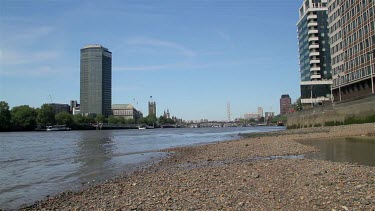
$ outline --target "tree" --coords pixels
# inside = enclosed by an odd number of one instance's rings
[[[156,125],[157,123],[157,117],[154,115],[148,115],[146,118],[146,122],[145,123],[150,126],[152,125]]]
[[[69,126],[67,127],[72,127],[74,126],[74,122],[73,115],[69,113],[65,112],[61,112],[55,115],[55,119],[57,123],[57,124],[64,125]]]
[[[77,114],[73,116],[73,121],[74,119],[75,124],[79,125],[85,123],[85,117],[81,114]]]
[[[119,124],[120,123],[120,119],[116,117],[111,115],[111,116],[108,117],[108,123],[113,124]]]
[[[164,125],[162,124],[166,124],[167,120],[167,118],[163,116],[160,116],[158,122],[160,123],[158,124]]]
[[[107,120],[105,116],[101,114],[98,114],[95,119],[96,122],[103,123],[107,122]]]
[[[51,106],[47,104],[43,104],[39,110],[38,109],[38,113],[37,120],[38,124],[45,125],[51,125],[55,124],[55,114],[53,110],[52,106]]]
[[[0,131],[5,131],[10,129],[11,127],[11,114],[10,112],[8,103],[4,101],[0,101]]]
[[[37,113],[35,109],[30,107],[27,105],[21,105],[23,106],[19,106],[12,108],[11,113],[11,121],[14,128],[14,129],[21,130],[33,130],[36,128],[37,120],[36,122],[37,117]]]
[[[86,123],[96,123],[96,122],[95,118],[93,114],[88,114],[90,115],[84,116],[85,122]]]

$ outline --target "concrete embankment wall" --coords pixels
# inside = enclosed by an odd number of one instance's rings
[[[287,116],[287,127],[290,128],[317,127],[315,126],[329,126],[336,125],[347,124],[351,122],[354,123],[363,121],[367,121],[373,122],[375,115],[375,95],[365,98],[352,101],[339,103],[335,103],[331,105],[322,106],[296,112],[292,113]]]

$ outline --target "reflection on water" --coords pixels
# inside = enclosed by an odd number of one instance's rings
[[[113,136],[111,135],[111,131],[92,131],[88,133],[81,133],[76,143],[77,144],[75,161],[80,164],[78,172],[86,172],[79,175],[79,179],[81,183],[88,181],[93,178],[98,176],[100,177],[95,179],[102,179],[99,175],[104,173],[112,175],[114,169],[108,167],[106,163],[110,161],[113,156],[115,145],[114,147]]]
[[[320,152],[312,154],[307,155],[304,157],[314,159],[327,160],[337,162],[348,162],[355,163],[363,165],[371,166],[375,166],[375,138],[365,137],[349,137],[345,138],[326,139],[320,140],[311,140],[301,141],[300,143],[304,144],[318,148]]]

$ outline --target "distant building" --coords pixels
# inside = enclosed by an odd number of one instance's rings
[[[368,95],[374,93],[375,61],[375,7],[374,0],[330,0],[328,6],[329,31],[329,35],[331,46],[331,57],[333,77],[333,89],[334,101],[340,101]]]
[[[248,114],[244,114],[244,119],[248,120],[251,119],[255,119],[255,120],[261,117],[259,115],[258,113],[246,113]]]
[[[301,94],[301,102],[304,108],[309,108],[316,104],[321,104],[331,99],[331,90],[330,88],[332,83],[330,47],[328,33],[328,0],[304,0],[302,5],[299,10],[299,20],[297,24],[298,30],[299,59],[300,69],[300,76],[301,80],[300,84]]]
[[[283,94],[280,99],[280,115],[282,115],[282,116],[287,114],[288,113],[289,113],[291,106],[291,99],[288,94]]]
[[[166,118],[171,118],[170,115],[169,109],[168,108],[166,112],[164,109],[164,114],[162,115]]]
[[[138,120],[143,117],[143,116],[142,112],[141,112],[136,109],[130,104],[113,104],[112,107],[112,112],[113,116],[118,117],[123,117],[126,119],[133,119],[137,121]]]
[[[150,100],[148,104],[148,115],[151,116],[156,116],[156,102],[155,102],[152,100],[152,96],[150,96]]]
[[[80,105],[76,100],[71,100],[70,103],[70,113],[74,114],[74,111],[78,109],[79,111]]]
[[[263,108],[262,107],[258,107],[258,113],[259,117],[263,117]]]
[[[80,104],[81,102],[80,109],[81,113],[86,114],[101,114],[105,116],[111,115],[111,110],[112,74],[112,53],[106,48],[100,45],[88,45],[80,50]]]
[[[50,103],[49,103],[46,104],[50,106],[51,106],[53,110],[54,113],[57,114],[62,112],[66,112],[69,113],[70,111],[70,106],[67,104]]]
[[[265,112],[265,118],[266,120],[270,118],[272,118],[276,115],[275,114],[274,112]]]

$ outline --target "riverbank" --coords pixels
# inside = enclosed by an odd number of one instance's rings
[[[174,154],[149,168],[116,178],[105,183],[77,192],[67,192],[47,199],[25,209],[119,209],[131,210],[190,209],[210,210],[225,209],[254,210],[265,209],[269,210],[276,209],[296,210],[309,209],[334,209],[338,210],[355,209],[363,209],[368,210],[375,209],[375,168],[361,165],[304,159],[298,156],[282,157],[273,157],[278,156],[300,155],[313,152],[317,149],[297,143],[297,141],[315,138],[325,138],[349,136],[375,136],[375,128],[373,124],[339,126],[335,127],[301,129],[275,132],[264,134],[250,135],[240,140],[224,142],[199,146],[169,149],[164,151]]]

